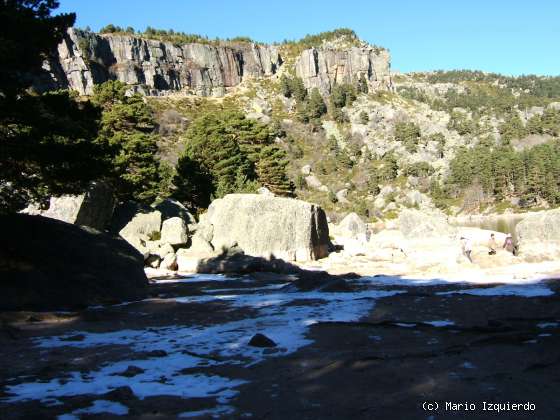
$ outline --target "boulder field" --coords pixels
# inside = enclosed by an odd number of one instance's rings
[[[364,224],[356,214],[350,213],[338,225],[330,224],[334,247],[338,252],[331,253],[329,257],[314,263],[309,263],[305,266],[325,270],[332,274],[339,274],[351,272],[366,276],[380,274],[396,274],[421,278],[471,279],[475,278],[481,281],[495,281],[514,278],[528,278],[556,277],[560,271],[560,237],[558,230],[560,219],[560,211],[556,210],[527,214],[517,226],[516,235],[519,239],[519,253],[515,256],[501,248],[507,234],[491,230],[451,225],[446,215],[436,210],[403,209],[397,219],[373,224]],[[462,253],[460,237],[467,237],[472,242],[472,262]],[[490,255],[488,245],[492,233],[498,246],[496,255]]]
[[[144,298],[148,283],[143,267],[143,257],[124,240],[87,228],[44,217],[18,214],[0,217],[0,228],[2,232],[0,239],[0,310],[18,310],[71,309],[106,303],[114,303]]]

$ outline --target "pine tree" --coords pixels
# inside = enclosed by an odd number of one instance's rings
[[[409,122],[400,122],[395,125],[395,139],[400,142],[403,143],[406,149],[410,153],[416,153],[418,144],[421,134],[420,133],[420,128],[415,123]]]
[[[293,183],[289,180],[286,174],[286,168],[288,164],[288,158],[286,152],[274,145],[270,145],[262,148],[256,168],[258,179],[263,185],[276,194],[289,196],[293,194],[294,187]]]
[[[150,204],[159,195],[159,186],[162,180],[159,172],[160,164],[157,154],[158,149],[157,144],[158,137],[154,134],[155,123],[151,111],[138,93],[127,97],[126,92],[128,88],[124,83],[116,81],[111,81],[95,86],[92,101],[102,109],[102,115],[98,142],[109,146],[114,152],[112,175],[113,183],[116,188],[116,195],[121,200],[134,200]]]
[[[516,112],[508,118],[499,128],[501,136],[502,144],[507,146],[513,140],[522,138],[527,135],[527,131],[520,118]]]
[[[293,96],[298,102],[304,101],[307,96],[307,90],[304,85],[303,80],[299,77],[294,77],[291,81],[291,91],[293,95]]]
[[[64,91],[51,92],[41,95],[33,94],[28,90],[31,86],[31,79],[28,75],[40,71],[45,58],[55,51],[57,46],[62,40],[67,28],[74,24],[75,14],[50,15],[59,3],[51,0],[11,0],[0,2],[0,42],[2,53],[2,64],[0,68],[0,213],[16,211],[33,201],[40,201],[51,195],[82,192],[90,181],[102,177],[107,169],[106,163],[110,158],[110,150],[104,145],[95,142],[98,127],[99,111],[88,102],[76,101],[74,96]]]
[[[289,98],[292,96],[292,87],[290,79],[284,74],[280,77],[280,88],[281,92],[284,97]]]
[[[369,93],[369,89],[367,81],[364,74],[362,73],[359,78],[357,86],[357,89],[358,93],[365,93],[365,94]]]
[[[307,108],[307,112],[309,119],[318,119],[327,112],[327,108],[322,97],[317,88],[313,88],[310,95],[308,102]]]
[[[379,178],[385,182],[394,180],[397,176],[398,172],[398,165],[396,157],[392,154],[390,154],[385,156],[382,160],[382,164],[379,168],[378,174]]]
[[[361,124],[367,124],[369,121],[369,117],[366,111],[361,111],[359,115],[359,119]]]
[[[173,180],[174,190],[173,197],[184,203],[191,209],[202,208],[207,208],[210,203],[210,199],[215,189],[211,174],[201,166],[199,162],[190,158],[185,152],[179,157],[176,169],[176,174]]]

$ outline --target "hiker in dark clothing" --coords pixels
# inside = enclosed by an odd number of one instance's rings
[[[517,246],[514,244],[513,239],[511,234],[507,234],[506,238],[503,245],[503,249],[507,250],[507,251],[512,253],[513,255],[517,255]]]

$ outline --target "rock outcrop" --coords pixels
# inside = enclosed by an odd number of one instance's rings
[[[148,248],[146,243],[151,240],[160,235],[162,220],[161,212],[155,210],[147,213],[138,213],[119,231],[119,235],[135,248],[147,259],[150,254],[150,249]]]
[[[145,93],[156,94],[167,91],[184,90],[203,96],[223,96],[227,88],[235,86],[247,78],[255,78],[274,74],[282,62],[276,46],[265,46],[249,43],[230,43],[226,45],[214,45],[198,43],[191,43],[180,45],[128,35],[100,34],[70,28],[58,48],[58,55],[44,65],[44,73],[37,78],[37,87],[41,90],[56,88],[69,88],[77,91],[81,94],[92,94],[94,84],[115,79],[136,87]]]
[[[538,261],[559,259],[560,255],[560,209],[547,211],[529,214],[520,222],[516,225],[516,235],[518,239],[520,254],[523,258],[529,261]]]
[[[350,213],[335,227],[334,234],[349,238],[363,241],[367,241],[367,227],[363,220],[354,212]]]
[[[77,225],[90,227],[102,231],[107,227],[111,219],[115,204],[112,188],[100,182],[94,182],[85,193],[78,195],[65,195],[58,197],[51,197],[49,206],[47,210],[33,210],[27,209],[22,212],[51,218]]]
[[[296,61],[295,67],[296,75],[302,78],[305,87],[309,89],[316,88],[324,95],[329,94],[334,84],[348,83],[356,85],[359,79],[363,76],[367,82],[370,89],[390,89],[392,85],[390,73],[390,56],[387,50],[365,44],[359,47],[355,46],[346,49],[342,49],[325,47],[308,49],[303,51]]]
[[[328,255],[329,243],[328,225],[324,211],[316,205],[294,199],[254,194],[230,194],[211,203],[207,213],[198,226],[193,243],[200,238],[200,244],[209,243],[216,252],[236,247],[251,256],[269,258],[273,256],[288,261],[303,261],[319,259]]]
[[[188,240],[188,232],[187,227],[185,222],[182,218],[178,217],[173,217],[166,220],[162,223],[161,232],[161,240],[165,243],[169,244],[173,246],[178,246],[185,245]]]
[[[83,94],[92,94],[94,85],[110,80],[119,80],[146,94],[157,95],[179,90],[202,96],[224,96],[228,88],[237,86],[244,80],[271,76],[277,73],[283,62],[278,46],[239,42],[178,44],[149,39],[136,35],[114,34],[101,34],[70,28],[58,48],[56,55],[44,63],[42,72],[36,76],[35,86],[39,91],[60,88],[69,88]],[[363,75],[370,89],[391,89],[390,58],[387,50],[363,43],[359,46],[337,47],[330,45],[304,50],[297,58],[295,64],[296,75],[302,78],[307,89],[316,87],[326,96],[334,84],[350,83],[355,85]]]
[[[143,269],[143,258],[134,248],[121,239],[109,235],[56,220],[38,216],[20,215],[0,216],[0,228],[3,233],[0,239],[0,310],[17,310],[70,309],[97,304],[112,303],[143,298],[147,291],[148,282]]]
[[[448,223],[444,214],[438,211],[425,212],[412,209],[405,209],[401,211],[398,220],[399,229],[406,239],[418,239],[420,240],[428,238],[451,238],[456,235],[457,229],[453,227]]]

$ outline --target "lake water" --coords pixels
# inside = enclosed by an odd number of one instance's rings
[[[516,226],[526,215],[507,215],[505,216],[493,216],[483,217],[485,216],[467,217],[451,218],[450,223],[455,226],[468,227],[472,227],[496,231],[512,235],[515,242],[517,239],[515,229]]]

